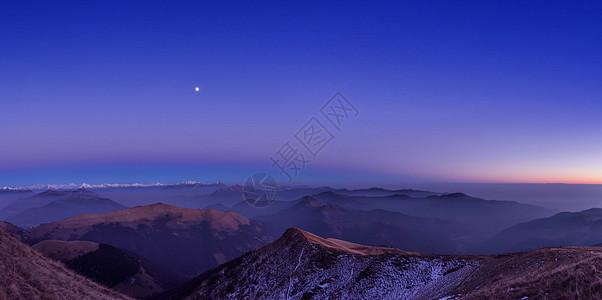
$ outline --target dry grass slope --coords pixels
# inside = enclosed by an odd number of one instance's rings
[[[395,248],[370,246],[362,245],[341,240],[332,238],[328,238],[326,239],[313,234],[306,231],[301,230],[297,228],[293,228],[289,230],[295,230],[305,236],[310,243],[321,245],[325,247],[339,250],[358,255],[380,255],[386,253],[392,253],[404,255],[420,255],[415,252],[409,252],[400,250]]]
[[[194,209],[182,208],[160,203],[152,205],[142,206],[119,210],[103,214],[84,214],[51,223],[46,223],[35,227],[30,231],[29,236],[35,241],[44,239],[45,235],[51,232],[54,240],[69,240],[73,233],[81,236],[90,230],[91,226],[98,224],[118,223],[122,227],[127,227],[135,229],[142,224],[151,225],[158,221],[163,222],[169,221],[164,225],[169,228],[181,228],[185,225],[192,226],[207,222],[213,229],[221,231],[232,232],[237,231],[241,225],[250,225],[250,220],[243,216],[230,211],[224,212],[211,209]]]
[[[45,256],[53,260],[62,261],[66,261],[74,259],[87,253],[95,251],[99,249],[99,244],[97,243],[86,241],[67,241],[47,240],[36,244],[31,247]]]
[[[99,285],[67,269],[64,265],[46,258],[41,254],[18,241],[0,228],[0,300],[11,299],[130,299],[122,295]]]
[[[484,271],[489,267],[497,274],[484,286],[462,299],[596,299],[602,299],[602,249],[593,247],[570,247],[566,248],[551,248],[522,253],[501,256],[493,260],[501,260],[502,263],[485,266],[480,272]]]
[[[334,239],[325,239],[300,229],[290,228],[276,241],[258,250],[249,253],[201,275],[180,288],[161,295],[158,299],[285,299],[358,299],[554,299],[602,299],[602,247],[579,247],[549,248],[528,252],[489,256],[451,256],[420,255],[389,248],[364,246]]]

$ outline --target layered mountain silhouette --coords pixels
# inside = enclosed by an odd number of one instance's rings
[[[17,214],[28,209],[33,208],[40,207],[49,203],[53,201],[67,197],[88,196],[92,196],[96,195],[92,192],[84,189],[80,189],[76,190],[60,190],[62,191],[49,190],[30,196],[32,197],[21,198],[8,205],[0,210],[1,213],[6,214],[12,215]]]
[[[366,189],[340,189],[333,191],[338,193],[350,196],[378,197],[382,197],[396,195],[404,195],[409,197],[420,198],[436,195],[438,195],[441,193],[438,193],[427,191],[411,189],[403,189],[391,190],[383,188],[377,187],[373,187]]]
[[[227,206],[223,204],[214,204],[203,207],[205,209],[214,209],[222,211],[232,211],[242,215],[249,218],[253,218],[258,216],[271,215],[288,208],[294,205],[296,201],[279,201],[277,200],[272,202],[269,206],[260,208],[254,207],[245,201],[241,201],[236,204],[232,206]]]
[[[52,222],[87,213],[103,213],[126,208],[126,207],[107,198],[103,198],[90,191],[83,189],[79,189],[74,191],[57,191],[49,190],[30,197],[16,200],[2,209],[0,209],[0,218],[21,227],[28,228],[44,223]]]
[[[262,224],[248,219],[233,212],[222,212],[214,210],[191,209],[181,208],[164,204],[147,205],[101,214],[91,214],[81,215],[52,223],[40,225],[31,229],[28,235],[32,243],[45,240],[59,240],[68,241],[81,240],[107,244],[133,252],[180,276],[189,278],[249,251],[267,244],[272,238],[265,235]]]
[[[149,205],[156,203],[164,203],[181,207],[192,208],[201,208],[208,204],[202,201],[204,196],[226,186],[222,182],[212,183],[202,183],[191,181],[177,184],[163,185],[139,186],[122,186],[97,188],[91,189],[97,194],[131,207]]]
[[[51,260],[12,237],[0,228],[0,299],[129,299],[129,298],[89,280],[82,276],[76,274],[60,263]]]
[[[323,193],[335,193],[341,195],[363,197],[382,197],[402,194],[409,197],[425,197],[433,195],[437,195],[437,193],[409,189],[391,190],[381,188],[359,189],[352,190],[348,189],[337,189],[329,187],[308,187],[304,186],[298,187],[283,187],[279,188],[276,202],[272,204],[277,207],[268,207],[264,210],[250,209],[243,200],[242,195],[243,186],[236,185],[221,188],[210,194],[202,196],[197,196],[194,203],[200,207],[210,207],[215,206],[229,209],[249,217],[256,215],[265,215],[266,210],[273,212],[279,208],[281,209],[286,208],[287,204],[295,201],[305,196]],[[189,201],[188,205],[193,205]]]
[[[148,260],[129,251],[117,248],[110,245],[86,241],[67,241],[46,240],[31,247],[51,259],[63,262],[70,269],[116,291],[129,296],[140,298],[151,296],[176,287],[185,280]]]
[[[602,242],[602,209],[598,208],[594,208],[578,212],[565,212],[559,213],[551,217],[539,219],[519,224],[511,227],[497,234],[487,241],[484,248],[492,252],[501,253],[519,251],[528,251],[544,247],[565,246],[591,246]]]
[[[174,299],[274,299],[350,298],[441,299],[486,299],[503,295],[511,299],[532,298],[567,298],[577,294],[585,298],[601,298],[602,247],[565,247],[602,245],[602,208],[573,213],[559,213],[540,207],[507,201],[494,201],[471,197],[462,193],[444,194],[413,190],[392,190],[377,188],[353,190],[324,187],[282,187],[273,206],[260,209],[248,205],[242,198],[242,186],[227,187],[220,183],[212,184],[189,183],[176,185],[122,186],[95,187],[94,191],[83,189],[68,191],[48,190],[33,196],[29,192],[16,193],[24,196],[0,208],[0,228],[7,246],[0,245],[4,259],[0,267],[16,280],[0,275],[8,285],[0,285],[0,298],[96,298],[83,287],[73,286],[75,295],[57,288],[58,294],[46,294],[51,290],[32,278],[35,272],[24,273],[8,259],[30,249],[16,240],[33,245],[35,255],[67,272],[52,276],[78,273],[97,283],[78,277],[94,291],[102,285],[117,292],[106,297],[154,297]],[[129,208],[109,199],[108,194],[133,204],[162,199],[205,209],[183,208],[160,203]],[[470,256],[465,254],[506,253],[539,250],[493,256]],[[29,256],[34,263],[31,268],[44,264]]]
[[[386,245],[413,251],[428,253],[456,253],[464,251],[463,245],[471,236],[471,228],[461,223],[444,220],[409,216],[401,213],[382,210],[372,210],[368,211],[352,210],[319,201],[312,197],[306,196],[299,200],[291,207],[272,215],[256,217],[263,222],[271,229],[272,236],[280,236],[288,227],[296,227],[303,228],[320,235],[339,238],[362,244],[373,245]]]
[[[561,299],[574,295],[589,299],[602,298],[602,274],[597,270],[602,267],[602,248],[562,248],[544,249],[533,252],[499,256],[428,256],[385,247],[370,247],[333,239],[326,239],[296,228],[290,228],[276,241],[258,250],[253,251],[195,278],[180,288],[161,295],[161,299],[455,299],[491,299],[492,297],[514,299],[544,298]]]
[[[12,189],[0,188],[0,209],[3,208],[18,199],[30,197],[36,194],[30,190],[18,189]]]
[[[480,237],[487,237],[511,226],[519,223],[553,215],[557,211],[536,206],[509,201],[486,200],[469,196],[461,193],[457,193],[441,195],[432,195],[422,198],[415,198],[405,194],[394,194],[382,197],[366,196],[352,196],[332,191],[328,191],[311,196],[321,201],[351,209],[380,209],[398,212],[413,216],[435,218],[463,223],[472,226]]]

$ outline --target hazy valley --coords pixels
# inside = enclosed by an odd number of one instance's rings
[[[459,298],[476,299],[512,287],[512,297],[561,295],[557,283],[571,289],[593,279],[586,278],[578,270],[601,267],[599,248],[590,247],[602,243],[600,223],[602,218],[599,208],[571,213],[515,202],[479,199],[463,194],[411,190],[363,189],[358,190],[302,187],[283,188],[277,202],[265,208],[255,208],[243,201],[241,186],[189,183],[176,185],[80,188],[58,191],[14,191],[1,196],[2,230],[52,260],[62,263],[64,267],[123,295],[134,297],[221,299],[258,298],[325,299],[365,298],[452,299]],[[567,272],[576,276],[558,283]],[[534,283],[542,280],[549,283],[540,287]],[[537,250],[546,247],[570,247],[578,248],[556,248]],[[19,251],[29,248],[23,244]]]

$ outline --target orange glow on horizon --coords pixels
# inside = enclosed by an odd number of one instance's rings
[[[544,184],[552,184],[556,183],[561,184],[602,184],[602,179],[598,176],[540,176],[533,174],[534,175],[512,176],[487,176],[481,177],[472,181],[472,182],[493,183],[521,183]]]

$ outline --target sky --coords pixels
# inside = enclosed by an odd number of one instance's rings
[[[254,172],[268,172],[284,184],[289,181],[270,160],[287,142],[296,143],[295,135],[314,116],[335,137],[315,156],[305,153],[310,160],[290,184],[332,184],[401,185],[414,182],[546,183],[602,183],[602,3],[594,1],[345,1],[143,1],[1,1],[0,14],[0,186],[75,183],[177,182],[190,179],[239,183]],[[337,131],[319,111],[338,91],[358,110]]]

